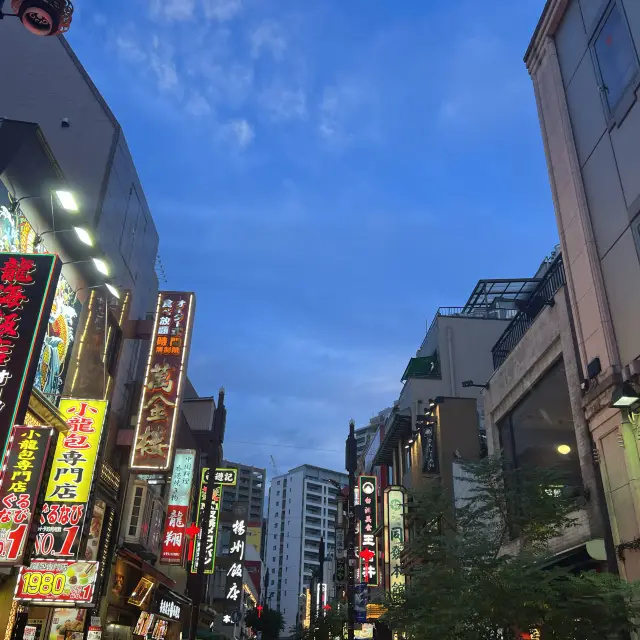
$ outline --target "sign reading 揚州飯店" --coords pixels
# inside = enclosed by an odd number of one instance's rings
[[[61,399],[59,408],[66,419],[69,430],[59,436],[46,490],[35,541],[34,554],[36,558],[55,558],[68,559],[77,557],[78,549],[84,523],[87,518],[88,502],[92,487],[97,459],[107,410],[107,401],[97,400]]]
[[[229,555],[225,557],[223,565],[227,573],[225,592],[225,611],[222,617],[222,626],[230,626],[238,624],[243,616],[241,607],[243,588],[243,576],[247,529],[248,505],[234,502],[231,535],[229,545]]]
[[[41,484],[43,472],[54,432],[51,427],[14,426],[12,430],[2,467],[2,474],[0,480],[0,565],[21,565]]]
[[[0,445],[2,453],[13,426],[24,422],[29,399],[29,393],[33,383],[62,263],[56,255],[46,254],[28,254],[0,253]]]
[[[175,432],[179,414],[189,350],[189,346],[195,308],[195,297],[193,293],[181,292],[160,292],[158,297],[152,343],[146,371],[131,456],[130,464],[132,471],[145,472],[153,471],[157,473],[171,471]]]

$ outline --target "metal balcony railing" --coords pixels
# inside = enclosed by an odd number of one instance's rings
[[[520,341],[544,307],[552,303],[554,296],[560,288],[566,284],[566,278],[562,257],[560,253],[550,266],[529,298],[525,307],[519,311],[495,344],[492,350],[494,370],[500,367],[507,357]]]

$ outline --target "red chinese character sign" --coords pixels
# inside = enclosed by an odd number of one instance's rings
[[[12,430],[11,435],[4,458],[0,480],[0,565],[21,565],[40,488],[43,472],[54,432],[53,428],[21,426],[15,426]]]
[[[57,256],[48,254],[22,254],[0,253],[0,444],[4,446],[13,425],[24,422],[31,387],[33,383],[61,267],[61,262]]]
[[[67,419],[68,431],[59,436],[48,481],[36,536],[34,554],[38,558],[76,558],[84,524],[87,517],[88,503],[93,483],[94,475],[107,409],[107,402],[102,400],[88,400],[62,399],[59,406],[60,411]]]
[[[177,450],[174,461],[169,497],[169,502],[163,535],[163,540],[160,560],[161,564],[182,564],[186,530],[194,468],[196,454],[195,450]]]
[[[195,305],[195,297],[192,293],[178,292],[159,292],[154,327],[132,451],[130,466],[135,471],[168,472],[171,468],[175,433],[184,384]]]
[[[359,568],[359,582],[374,586],[378,586],[378,543],[375,533],[378,526],[377,519],[378,512],[377,505],[377,478],[373,476],[359,476],[359,496],[361,509],[358,555],[360,559]]]

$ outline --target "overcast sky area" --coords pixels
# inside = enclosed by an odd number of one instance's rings
[[[196,291],[197,310],[189,373],[200,395],[216,395],[222,384],[227,392],[226,458],[272,470],[268,456],[273,455],[281,472],[305,462],[342,470],[349,418],[361,426],[397,398],[404,367],[419,346],[438,306],[462,306],[479,278],[529,277],[558,242],[532,87],[522,59],[543,5],[543,0],[209,0],[76,0],[77,11],[68,39],[122,125],[160,235],[160,253],[167,279],[162,288]]]

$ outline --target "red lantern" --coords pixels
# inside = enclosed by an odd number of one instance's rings
[[[12,9],[27,30],[36,35],[43,36],[52,36],[67,32],[72,21],[73,7],[71,0],[11,0]]]

